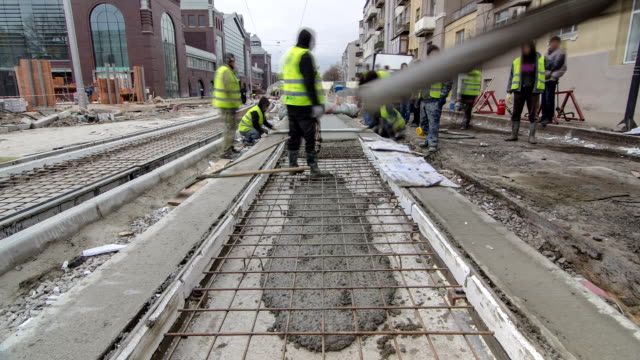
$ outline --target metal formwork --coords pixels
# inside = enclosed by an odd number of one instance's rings
[[[440,264],[413,222],[404,213],[397,200],[358,147],[348,147],[329,147],[322,150],[321,167],[333,176],[314,180],[307,175],[272,175],[235,227],[219,255],[212,259],[203,287],[195,289],[185,307],[179,310],[181,317],[153,357],[159,359],[340,359],[351,357],[362,359],[396,358],[401,359],[494,359],[488,345],[494,335],[474,320],[472,307],[466,303],[460,286],[452,282],[447,269]],[[283,158],[279,166],[287,166]]]

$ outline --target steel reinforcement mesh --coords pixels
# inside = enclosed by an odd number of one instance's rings
[[[165,334],[165,345],[155,355],[156,359],[385,359],[494,359],[487,343],[492,334],[472,319],[471,307],[460,293],[460,286],[449,281],[448,269],[439,266],[427,242],[401,208],[396,198],[381,179],[360,147],[348,146],[322,148],[320,166],[332,175],[322,179],[311,179],[307,173],[301,175],[277,174],[270,177],[223,247],[222,254],[212,259],[207,286],[195,289],[185,308],[179,310],[184,321],[177,331]],[[287,167],[284,157],[278,166]]]

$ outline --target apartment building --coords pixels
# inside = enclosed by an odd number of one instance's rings
[[[252,79],[257,86],[254,90],[260,89],[261,90],[266,90],[271,85],[272,73],[272,61],[271,56],[262,46],[262,40],[255,34],[250,37],[251,51],[251,62],[257,67],[262,70],[262,73],[258,72],[256,74],[260,77],[259,81]]]
[[[445,4],[446,0],[412,0],[410,11],[411,16],[410,20],[409,41],[409,54],[416,59],[425,59],[427,48],[431,44],[443,47],[444,43]]]
[[[356,40],[347,44],[347,47],[346,47],[342,57],[342,69],[343,81],[356,81],[356,73],[359,71],[358,66],[359,55],[363,54],[360,49],[360,40]]]
[[[545,54],[549,37],[559,35],[563,40],[563,46],[568,56],[568,73],[560,80],[560,90],[574,90],[578,101],[587,118],[593,116],[610,119],[613,127],[622,117],[626,104],[630,81],[640,39],[640,0],[618,0],[604,16],[554,31],[536,40],[538,51]],[[473,37],[507,24],[528,11],[553,0],[446,0],[445,49],[462,43]],[[495,90],[497,98],[505,98],[511,62],[519,55],[519,48],[515,49],[481,65],[485,86],[491,81],[490,90]]]

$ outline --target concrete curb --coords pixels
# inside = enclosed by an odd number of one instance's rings
[[[558,125],[550,125],[544,128],[540,128],[538,131],[543,134],[545,133],[565,137],[573,137],[597,141],[605,141],[617,145],[640,146],[640,137],[607,131],[584,128],[579,128],[560,124]],[[489,115],[480,115],[474,114],[472,118],[472,124],[480,127],[493,128],[497,128],[501,130],[510,131],[511,127],[511,123],[510,119]],[[450,119],[455,119],[462,116],[461,113],[452,111],[442,111]]]
[[[49,242],[68,238],[85,226],[107,215],[129,201],[136,198],[156,184],[195,164],[214,152],[221,149],[223,145],[223,139],[219,139],[210,144],[138,178],[94,198],[82,204],[48,219],[0,241],[0,275],[8,271],[44,250]]]

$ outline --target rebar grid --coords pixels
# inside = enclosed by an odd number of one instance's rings
[[[323,179],[312,179],[307,175],[274,175],[270,177],[223,246],[222,255],[211,258],[208,285],[194,289],[194,294],[204,294],[190,301],[180,312],[187,316],[183,330],[165,334],[171,346],[159,358],[200,358],[205,359],[290,358],[342,358],[353,356],[364,359],[393,355],[397,358],[461,358],[483,359],[493,358],[483,338],[493,335],[472,321],[469,311],[473,308],[465,303],[450,304],[445,292],[461,287],[448,282],[447,269],[436,265],[433,253],[413,222],[403,212],[399,203],[358,148],[340,148],[342,155],[320,161],[321,167],[333,175]],[[284,298],[285,306],[268,305],[271,298]],[[335,319],[350,317],[352,324],[346,328]],[[419,350],[418,356],[406,351],[410,345]],[[344,304],[334,305],[339,292]],[[375,324],[367,323],[367,319],[376,318]],[[311,326],[304,329],[305,320]],[[287,166],[282,159],[279,166]],[[372,357],[372,351],[380,352]]]
[[[208,138],[221,134],[221,125],[209,122],[205,124],[172,130],[165,133],[130,141],[98,153],[67,161],[30,170],[0,178],[0,219],[12,216],[16,213],[35,207],[43,203],[93,184],[110,177],[150,162],[156,159]]]

